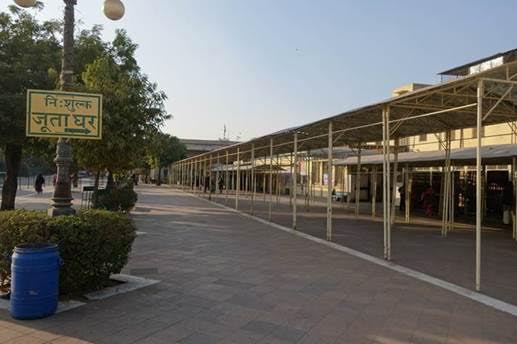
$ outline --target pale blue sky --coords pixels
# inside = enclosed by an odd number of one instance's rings
[[[214,139],[223,136],[223,124],[227,125],[231,139],[247,139],[342,112],[348,109],[388,97],[393,88],[409,82],[435,83],[439,81],[436,73],[457,65],[495,53],[517,47],[513,26],[517,5],[514,1],[435,1],[360,0],[355,1],[235,0],[124,0],[126,15],[120,22],[111,22],[103,16],[101,10],[102,0],[78,0],[77,17],[87,24],[103,24],[107,40],[111,38],[116,28],[125,28],[139,46],[137,56],[142,68],[168,95],[167,109],[175,118],[168,122],[165,131],[181,137]],[[61,0],[43,0],[47,6],[39,16],[43,18],[58,17],[63,6]],[[4,10],[11,0],[0,0],[0,9]]]

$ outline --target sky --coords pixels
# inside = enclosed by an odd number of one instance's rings
[[[228,139],[245,140],[333,115],[389,97],[393,88],[412,82],[439,83],[438,72],[502,51],[517,48],[513,26],[517,3],[511,0],[481,1],[339,0],[123,0],[126,10],[124,18],[116,22],[109,21],[102,13],[102,0],[78,0],[76,16],[86,28],[96,23],[104,26],[104,39],[112,39],[116,29],[123,27],[138,46],[137,59],[143,70],[169,96],[165,107],[173,117],[162,130],[181,138],[222,139],[226,125]],[[62,17],[63,2],[59,0],[43,0],[46,8],[37,15],[42,19]],[[12,0],[0,0],[0,10],[5,10]]]

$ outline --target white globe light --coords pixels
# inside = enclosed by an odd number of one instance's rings
[[[34,7],[36,4],[36,0],[14,0],[15,3],[19,6],[25,8]]]
[[[105,0],[104,3],[103,7],[103,11],[106,16],[107,17],[112,20],[117,20],[121,19],[124,15],[125,9],[123,3],[119,0]]]

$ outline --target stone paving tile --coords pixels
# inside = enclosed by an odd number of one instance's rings
[[[26,336],[15,338],[7,341],[6,343],[13,344],[42,344],[47,343],[50,341],[48,340],[43,339],[30,335],[26,335]]]
[[[0,328],[0,343],[4,343],[19,337],[23,336],[24,334],[14,330],[7,328]]]
[[[156,285],[105,300],[90,303],[86,306],[45,319],[27,322],[12,320],[6,312],[0,310],[0,333],[13,334],[12,340],[60,343],[153,343],[160,344],[182,342],[243,344],[250,343],[383,343],[515,343],[517,336],[517,319],[457,295],[318,244],[288,234],[168,188],[139,186],[139,210],[132,214],[139,229],[148,234],[137,237],[126,272],[153,273],[153,277],[162,281]]]
[[[212,336],[201,333],[195,332],[189,336],[182,339],[178,341],[178,343],[185,344],[211,344],[220,342],[220,339],[217,338]]]
[[[176,342],[191,335],[195,333],[196,331],[190,328],[185,327],[179,323],[175,325],[171,326],[154,333],[146,337],[135,342],[141,344],[167,344]]]
[[[474,264],[469,262],[474,262],[474,236],[472,230],[457,230],[450,232],[445,241],[441,236],[438,226],[442,223],[436,220],[434,225],[397,223],[393,228],[392,237],[392,260],[397,263],[470,289],[474,287]],[[511,241],[511,232],[507,229],[494,231],[482,231],[482,287],[484,293],[517,305],[517,253],[515,241]],[[354,207],[348,208],[334,203],[333,212],[333,241],[377,257],[382,257],[383,253],[382,222],[372,221],[367,215],[357,218],[352,215]],[[297,230],[321,238],[325,238],[326,208],[322,202],[313,202],[308,213],[299,203],[298,211]],[[288,197],[281,197],[280,202],[273,207],[272,218],[274,222],[290,228],[292,224],[292,216]],[[268,218],[267,203],[256,202],[255,215],[264,219]],[[239,202],[241,210],[249,213],[250,205],[249,197],[243,195]],[[370,214],[369,204],[363,203],[361,214]],[[215,202],[224,204],[222,197],[212,197]],[[229,194],[230,206],[234,206],[232,194]]]
[[[270,336],[274,337],[274,338],[293,343],[299,342],[298,341],[305,335],[305,331],[292,327],[288,326],[282,326],[272,332]]]
[[[274,323],[266,321],[258,320],[253,320],[241,327],[241,329],[247,331],[259,334],[266,335],[273,333],[276,330],[280,328],[280,326]]]
[[[242,306],[258,310],[267,311],[273,309],[274,305],[266,302],[264,299],[253,294],[246,295],[242,294],[240,295],[234,295],[225,301],[240,306]]]

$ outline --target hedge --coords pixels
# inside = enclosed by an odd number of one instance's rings
[[[80,212],[75,216],[48,217],[44,212],[22,210],[0,212],[0,253],[3,257],[11,255],[15,246],[22,243],[32,243],[51,242],[59,245],[60,255],[64,262],[60,272],[60,293],[65,294],[75,294],[100,289],[107,285],[111,274],[119,273],[127,263],[132,244],[136,236],[136,230],[132,222],[125,214],[99,210],[88,210]],[[6,280],[10,275],[10,266],[9,259],[0,259],[0,279]]]
[[[134,189],[133,183],[130,181],[124,181],[111,188],[105,189],[100,189],[95,191],[92,198],[93,204],[93,208],[100,209],[104,209],[114,211],[118,211],[129,212],[135,205],[138,197]]]

